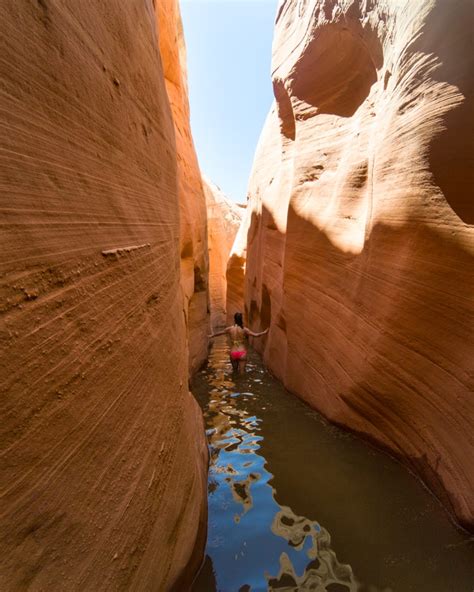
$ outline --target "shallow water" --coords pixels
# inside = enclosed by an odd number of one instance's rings
[[[251,352],[246,376],[233,376],[225,337],[215,341],[207,367],[194,379],[192,389],[204,412],[210,451],[208,539],[205,564],[194,587],[194,592],[255,592],[264,590],[334,592],[474,592],[474,541],[455,528],[437,502],[407,470],[389,457],[349,434],[331,425],[285,390],[264,368],[257,353]]]

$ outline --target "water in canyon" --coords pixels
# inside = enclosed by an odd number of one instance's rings
[[[264,590],[334,592],[472,592],[474,588],[474,541],[455,528],[440,505],[408,471],[391,458],[350,434],[332,425],[285,390],[265,369],[256,353],[250,352],[248,371],[244,376],[234,376],[228,357],[227,343],[224,337],[215,340],[207,366],[194,379],[192,389],[204,411],[210,453],[208,538],[205,563],[194,586],[194,592],[255,592]]]

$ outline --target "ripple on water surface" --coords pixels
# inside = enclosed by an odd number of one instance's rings
[[[193,391],[204,411],[210,453],[208,538],[205,563],[194,587],[194,592],[255,592],[264,590],[334,592],[472,592],[474,588],[474,559],[471,539],[455,529],[437,503],[407,471],[393,460],[345,432],[328,424],[318,415],[286,392],[264,369],[257,354],[251,352],[246,375],[233,377],[226,344],[223,338],[215,341],[207,366],[193,381]]]

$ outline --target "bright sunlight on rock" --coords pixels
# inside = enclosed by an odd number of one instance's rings
[[[2,210],[2,387],[9,394],[1,400],[2,506],[0,589],[5,590],[148,590],[187,589],[201,562],[206,529],[206,450],[201,413],[188,390],[188,341],[194,367],[206,357],[207,257],[205,201],[189,131],[175,140],[175,127],[188,128],[185,74],[177,58],[184,44],[176,1],[159,2],[159,15],[154,15],[151,2],[63,3],[43,0],[32,2],[3,2],[0,11],[6,46],[2,53]],[[180,274],[180,243],[190,243],[190,254]],[[194,267],[200,270],[200,292],[195,296]]]
[[[310,3],[280,1],[273,47],[273,81],[276,99],[260,139],[250,183],[245,299],[250,325],[259,330],[271,310],[271,333],[264,349],[264,360],[289,389],[331,419],[380,443],[415,470],[466,527],[474,527],[474,449],[472,443],[472,362],[474,355],[472,323],[474,279],[473,132],[472,57],[471,36],[474,6],[468,1],[442,2],[419,1],[401,8],[394,2],[333,1]]]
[[[474,512],[474,322],[474,100],[473,1],[467,0],[180,0],[106,0],[91,2],[54,0],[3,0],[0,5],[3,40],[0,64],[0,297],[0,421],[0,592],[265,592],[459,592],[472,588]]]

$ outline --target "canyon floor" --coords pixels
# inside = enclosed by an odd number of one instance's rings
[[[194,592],[256,592],[261,590],[336,592],[448,592],[470,592],[474,580],[473,541],[454,526],[438,502],[406,468],[361,440],[329,423],[287,391],[264,367],[257,353],[252,352],[246,376],[232,374],[225,337],[214,343],[207,366],[194,379],[193,388],[205,415],[211,462],[208,485],[209,505],[208,538],[205,563],[194,587]]]

